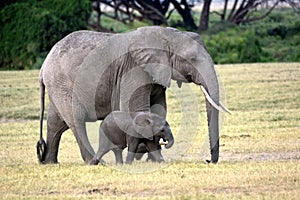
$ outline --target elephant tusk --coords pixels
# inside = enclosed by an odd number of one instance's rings
[[[159,143],[159,145],[167,145],[168,143],[168,141],[164,141],[164,139],[162,138],[160,138]]]
[[[234,113],[231,111],[225,106],[224,105],[222,102],[219,102],[221,108],[228,113],[232,115]]]
[[[221,112],[224,112],[224,110],[219,106],[215,103],[208,93],[205,88],[201,85],[200,87],[209,103],[216,109]]]

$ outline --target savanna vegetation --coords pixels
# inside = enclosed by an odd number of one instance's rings
[[[71,32],[81,29],[98,29],[94,24],[98,21],[97,14],[92,7],[92,1],[86,0],[75,1],[71,0],[61,1],[57,0],[53,1],[48,0],[44,1],[31,0],[29,1],[20,1],[8,0],[1,2],[0,7],[0,69],[39,69],[45,57],[55,43]],[[245,24],[241,23],[236,24],[229,20],[229,17],[225,16],[227,20],[220,20],[220,13],[211,12],[209,19],[209,27],[206,31],[192,30],[199,32],[214,60],[216,64],[235,63],[274,62],[296,62],[300,61],[300,20],[299,13],[295,12],[292,8],[279,8],[274,10],[267,17],[259,21],[249,22]],[[104,14],[101,18],[101,29],[106,31],[115,32],[125,32],[139,27],[152,25],[157,20],[152,20],[148,17],[141,21],[137,20],[125,24]],[[178,10],[172,11],[172,15],[165,19],[165,25],[172,26],[184,30],[191,29],[186,24],[181,13]],[[201,14],[197,11],[189,11],[196,26],[198,26]],[[266,10],[260,9],[257,13],[263,14]],[[227,15],[231,13],[228,9]]]
[[[300,117],[300,63],[267,63],[265,64],[250,64],[218,65],[216,68],[223,83],[223,97],[226,91],[227,105],[235,114],[222,116],[224,123],[222,127],[220,157],[220,162],[215,165],[203,163],[208,153],[206,115],[204,101],[193,103],[194,96],[203,96],[199,89],[195,85],[183,84],[184,90],[178,89],[175,82],[167,91],[168,113],[168,120],[172,128],[175,138],[175,145],[170,149],[163,149],[163,154],[167,162],[163,164],[136,162],[131,166],[115,166],[110,157],[106,158],[108,165],[88,166],[83,164],[76,141],[70,130],[62,136],[59,154],[60,164],[46,166],[38,164],[35,147],[38,137],[39,124],[38,120],[39,106],[38,70],[22,71],[0,71],[0,199],[14,199],[18,198],[35,199],[55,198],[60,199],[72,198],[109,199],[297,199],[300,194],[300,145],[300,129],[299,125]],[[98,123],[90,129],[90,140],[95,146]]]
[[[92,25],[97,19],[96,13],[92,12],[91,1],[87,0],[44,0],[5,0],[0,2],[0,69],[24,71],[0,71],[0,199],[45,199],[49,198],[62,199],[76,198],[105,199],[297,199],[300,195],[300,82],[300,15],[288,8],[275,9],[269,16],[259,21],[237,25],[226,20],[220,21],[220,14],[210,13],[209,29],[199,32],[214,60],[217,64],[236,63],[254,63],[252,64],[237,64],[217,65],[216,69],[222,81],[222,97],[226,97],[227,105],[235,114],[221,116],[223,123],[221,136],[220,161],[217,165],[207,164],[203,161],[209,156],[206,115],[204,98],[198,103],[198,96],[203,96],[199,89],[193,85],[184,84],[182,89],[178,89],[175,82],[167,91],[168,113],[168,121],[175,137],[175,145],[170,149],[163,149],[163,154],[167,162],[162,164],[148,163],[143,160],[130,165],[115,166],[112,154],[105,156],[108,165],[88,166],[83,163],[76,141],[70,130],[63,134],[58,157],[60,164],[46,166],[38,164],[35,147],[39,133],[39,96],[38,71],[45,57],[55,43],[70,32],[81,29],[95,29]],[[101,16],[101,25],[104,31],[125,32],[139,27],[153,24],[150,18],[125,24],[106,16]],[[176,10],[167,20],[167,24],[182,30],[186,30],[185,22]],[[93,147],[97,148],[99,122],[88,124],[89,138]],[[193,10],[192,15],[197,27],[201,14]]]

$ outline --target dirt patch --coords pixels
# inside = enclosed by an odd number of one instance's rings
[[[90,195],[98,194],[101,195],[121,195],[124,193],[120,191],[116,188],[102,187],[104,188],[96,188],[90,189],[86,191],[81,193],[81,194]]]
[[[237,162],[258,161],[277,161],[296,160],[300,160],[300,150],[296,151],[280,152],[268,152],[248,153],[236,153],[224,152],[220,152],[219,161],[220,162]],[[179,160],[186,161],[202,161],[206,163],[206,160],[209,160],[211,156],[207,155],[205,156],[197,154],[183,154],[185,155],[181,155],[181,159]]]
[[[289,160],[300,160],[300,151],[293,151],[289,152],[270,152],[250,153],[245,154],[233,153],[220,153],[220,160],[223,161],[267,161],[274,160],[272,161]]]

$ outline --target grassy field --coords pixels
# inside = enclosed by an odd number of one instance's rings
[[[168,91],[168,120],[175,136],[175,146],[168,150],[162,150],[167,163],[161,164],[136,162],[131,166],[116,166],[108,160],[108,165],[90,166],[83,164],[74,136],[68,130],[62,137],[59,154],[60,165],[39,165],[36,156],[35,145],[38,139],[39,92],[38,83],[38,71],[0,71],[0,199],[15,199],[19,198],[30,199],[66,198],[115,199],[299,199],[300,193],[300,63],[273,63],[271,64],[253,64],[221,65],[216,67],[223,84],[223,99],[235,115],[221,115],[223,123],[221,138],[220,161],[217,165],[206,164],[202,161],[208,156],[207,139],[204,99],[198,87],[187,84],[180,89],[176,88],[174,84]],[[98,124],[89,126],[89,134],[92,145],[96,148],[96,138]]]

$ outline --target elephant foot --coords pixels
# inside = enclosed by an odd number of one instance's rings
[[[107,163],[102,159],[100,159],[100,161],[96,159],[93,159],[89,161],[88,164],[91,165],[96,165],[100,164],[104,165]]]
[[[59,162],[57,161],[45,161],[47,160],[41,162],[39,163],[45,165],[48,164],[59,164]]]
[[[209,160],[205,160],[205,162],[204,160],[205,164],[211,164],[209,163],[217,164],[217,160],[216,162]]]
[[[137,160],[141,160],[144,154],[145,153],[136,153],[135,158]]]
[[[42,161],[41,164],[59,164],[59,163],[56,156],[52,156],[50,155],[49,157],[49,153],[47,156],[44,157],[46,157],[45,160]]]
[[[106,163],[103,159],[100,159],[99,163],[103,165],[107,164]]]
[[[99,161],[97,159],[93,159],[89,161],[88,164],[91,165],[98,165]]]

